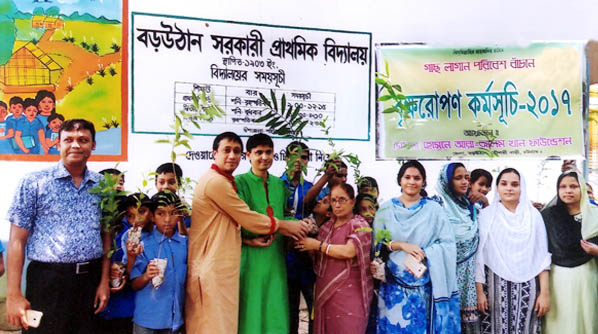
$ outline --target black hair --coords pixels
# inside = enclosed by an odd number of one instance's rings
[[[12,96],[9,101],[9,105],[19,104],[23,105],[23,99],[21,97],[17,96]]]
[[[299,141],[294,141],[287,145],[286,150],[286,156],[288,157],[295,152],[292,151],[295,151],[299,146],[301,149],[301,151],[305,152],[309,150],[308,146],[304,143]]]
[[[343,159],[338,159],[334,160],[330,159],[325,162],[325,166],[327,167],[333,163],[336,164],[336,165],[338,169],[343,168],[348,168],[344,161],[341,160]]]
[[[470,184],[474,184],[478,179],[482,177],[486,178],[487,181],[489,186],[492,184],[493,178],[492,174],[486,170],[484,169],[474,169],[470,174]]]
[[[92,142],[95,142],[95,134],[96,132],[93,123],[87,120],[83,119],[69,119],[64,122],[61,126],[59,133],[59,139],[62,132],[65,131],[69,132],[75,130],[88,130],[91,134]]]
[[[170,205],[174,205],[177,210],[180,210],[184,208],[183,204],[179,197],[175,193],[171,191],[166,190],[157,193],[150,198],[153,203],[151,210],[153,214],[157,208],[166,206]]]
[[[374,204],[374,206],[378,211],[379,206],[377,201],[376,198],[368,194],[364,193],[359,193],[356,198],[356,200],[354,208],[354,214],[359,214],[359,203],[364,200],[367,200]]]
[[[139,207],[143,206],[148,207],[151,211],[153,206],[153,202],[149,196],[143,193],[137,192],[127,196],[123,196],[119,201],[118,205],[119,211],[125,213],[129,207]]]
[[[218,135],[217,135],[213,142],[213,150],[216,151],[218,150],[219,144],[222,139],[227,139],[230,141],[232,141],[240,144],[241,148],[243,148],[243,144],[241,139],[236,133],[232,132],[224,132]]]
[[[115,175],[117,176],[122,174],[122,172],[117,169],[113,168],[106,168],[108,169],[104,169],[99,172],[100,174],[104,175],[108,174]]]
[[[559,176],[557,180],[557,203],[556,205],[561,207],[566,208],[566,204],[562,201],[559,195],[559,187],[562,181],[565,177],[573,177],[577,181],[578,185],[580,185],[578,176],[577,172],[567,172],[569,173],[564,173]]]
[[[261,145],[269,147],[273,149],[274,145],[272,140],[270,136],[266,134],[262,133],[258,133],[258,134],[253,135],[247,140],[246,147],[246,151],[249,152],[256,147]]]
[[[355,197],[355,192],[353,188],[350,184],[344,183],[342,183],[340,184],[335,185],[330,189],[331,193],[333,189],[339,187],[341,187],[349,197],[349,199],[354,199]]]
[[[450,163],[453,165],[452,172],[449,179],[448,186],[451,193],[456,196],[455,193],[453,181],[455,173],[455,171],[460,167],[466,169],[465,165],[463,163],[459,162],[453,162],[455,163]]]
[[[4,107],[4,108],[8,109],[8,108],[7,104],[3,101],[0,101],[0,107]]]
[[[124,174],[120,171],[118,169],[112,168],[108,168],[100,171],[99,173],[103,175],[110,174],[116,176],[120,176],[123,181],[124,181]],[[49,119],[51,117],[50,115]]]
[[[37,111],[37,104],[35,100],[31,98],[27,98],[23,101],[22,105],[24,110],[31,106],[34,106],[36,109]]]
[[[400,182],[405,173],[407,169],[412,167],[417,169],[420,173],[422,177],[423,181],[423,185],[420,191],[420,195],[423,197],[427,197],[427,193],[424,188],[425,188],[427,184],[426,179],[426,172],[424,167],[419,161],[415,160],[408,160],[407,162],[403,163],[397,175],[397,182],[400,187]]]
[[[47,97],[50,97],[53,101],[55,104],[56,100],[55,96],[52,92],[45,90],[39,90],[36,95],[35,100],[37,105],[42,100]]]
[[[137,208],[144,207],[148,208],[152,212],[154,211],[154,204],[149,196],[143,193],[137,192],[139,193],[134,193],[127,196],[123,196],[118,199],[118,209],[121,215],[121,221],[126,215],[127,211],[129,207]],[[151,232],[153,228],[153,224],[147,223],[142,229],[142,231]],[[134,222],[128,222],[132,224]]]
[[[183,175],[183,172],[181,168],[178,164],[171,162],[161,164],[156,170],[155,173],[158,175],[167,173],[171,173],[175,174],[178,183],[180,184],[180,180]],[[156,179],[157,181],[157,177],[156,175]]]
[[[52,113],[47,119],[48,123],[49,123],[55,119],[59,119],[64,122],[65,120],[64,116],[60,114],[56,113]]]
[[[361,178],[361,181],[359,185],[359,192],[360,192],[362,187],[372,187],[378,189],[378,184],[376,180],[373,177],[367,176]]]
[[[508,173],[512,173],[516,174],[521,180],[521,176],[520,174],[516,169],[512,168],[505,168],[499,173],[497,178],[496,181],[496,185],[497,187],[500,181],[500,180],[504,174]]]

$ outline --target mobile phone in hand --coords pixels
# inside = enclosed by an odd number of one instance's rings
[[[29,327],[37,328],[39,326],[43,313],[39,311],[28,309],[25,314],[26,322]]]
[[[406,268],[407,268],[411,271],[416,278],[420,278],[425,272],[427,268],[425,265],[420,262],[414,257],[411,255],[409,253],[403,262]]]

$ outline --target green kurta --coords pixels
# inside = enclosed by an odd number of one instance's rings
[[[278,234],[275,241],[269,246],[265,248],[255,247],[243,244],[242,249],[240,273],[239,323],[238,334],[272,334],[276,333],[288,334],[289,328],[288,294],[287,290],[286,269],[284,254],[284,241],[282,236]],[[235,177],[239,197],[246,202],[250,209],[266,215],[267,202],[263,179],[254,175],[251,171]],[[274,213],[275,218],[284,219],[285,188],[283,182],[277,177],[269,175],[267,181],[269,201]],[[259,236],[242,229],[242,238],[250,238]]]

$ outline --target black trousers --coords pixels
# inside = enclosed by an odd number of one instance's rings
[[[290,334],[297,334],[299,327],[299,318],[300,296],[302,292],[307,305],[309,321],[308,332],[309,334],[313,333],[313,320],[311,320],[311,315],[313,304],[313,284],[307,283],[303,283],[298,279],[287,279],[289,302],[290,324]]]
[[[94,324],[93,317],[94,309],[93,305],[96,291],[101,279],[102,259],[91,260],[88,264],[74,264],[31,262],[27,270],[27,278],[26,297],[31,305],[31,309],[43,312],[39,328],[31,328],[25,333],[78,334],[94,332]]]

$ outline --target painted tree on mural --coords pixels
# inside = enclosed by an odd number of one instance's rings
[[[12,0],[0,0],[0,45],[6,46],[10,45],[11,47],[9,48],[4,47],[0,49],[0,65],[5,64],[10,58],[12,54],[12,49],[12,45],[14,45],[16,29],[15,27],[14,16],[17,10],[15,5]]]

